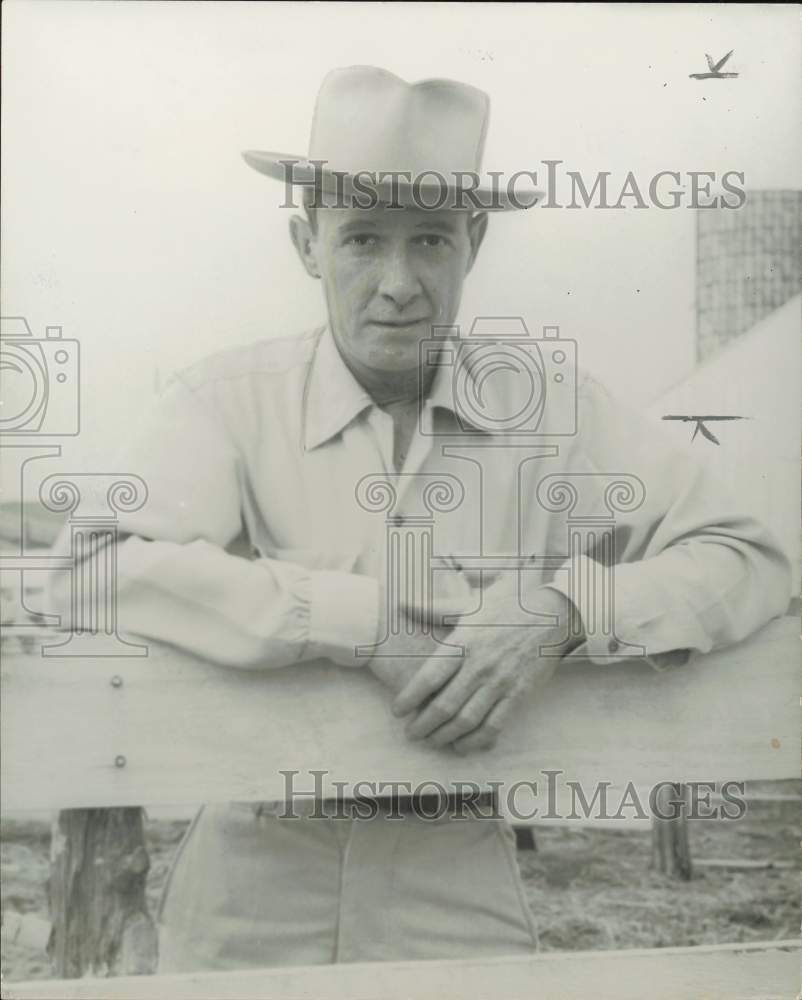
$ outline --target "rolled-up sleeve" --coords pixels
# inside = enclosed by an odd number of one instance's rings
[[[243,534],[241,500],[246,474],[243,461],[224,424],[182,379],[176,377],[145,420],[133,444],[124,450],[117,467],[142,477],[148,489],[147,501],[139,511],[120,515],[117,549],[118,622],[121,633],[172,645],[212,661],[241,668],[276,668],[324,656],[346,666],[365,663],[355,656],[355,646],[375,642],[378,625],[378,584],[374,579],[345,572],[312,569],[279,559],[242,557],[225,550]],[[51,577],[51,599],[68,629],[70,608],[69,582],[62,573]]]
[[[713,464],[668,442],[664,427],[613,399],[601,386],[589,379],[583,389],[580,435],[572,455],[573,466],[601,479],[613,472],[638,476],[644,491],[643,501],[635,510],[617,517],[614,535],[616,543],[612,566],[606,570],[610,586],[585,586],[584,581],[599,580],[602,572],[596,551],[588,550],[565,562],[550,585],[572,600],[586,626],[586,640],[574,653],[601,663],[640,653],[658,670],[685,662],[692,651],[704,653],[739,641],[787,609],[791,593],[791,564],[768,529],[746,511],[722,487]],[[612,629],[594,627],[612,617]]]

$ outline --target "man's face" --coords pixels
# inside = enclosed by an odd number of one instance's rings
[[[432,326],[452,324],[457,314],[464,279],[473,263],[484,231],[486,217],[472,218],[468,213],[450,210],[430,211],[412,208],[390,209],[379,207],[372,209],[326,209],[317,212],[317,232],[309,231],[307,270],[312,266],[322,278],[332,331],[342,354],[353,368],[382,372],[407,371],[418,366],[420,340],[432,336]]]

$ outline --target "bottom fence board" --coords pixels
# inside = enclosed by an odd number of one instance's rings
[[[790,1000],[799,989],[802,942],[781,942],[651,950],[543,954],[527,958],[397,963],[367,963],[270,969],[238,972],[35,982],[6,985],[2,995],[10,1000],[163,1000],[377,1000],[588,1000],[644,1000],[770,1000]]]

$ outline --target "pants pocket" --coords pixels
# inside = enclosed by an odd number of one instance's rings
[[[540,951],[539,937],[534,915],[526,897],[526,893],[520,873],[517,860],[516,837],[511,825],[505,821],[500,821],[496,828],[498,838],[507,863],[511,881],[519,902],[522,915],[529,932],[534,950]]]
[[[173,878],[175,872],[186,849],[187,845],[195,830],[201,816],[204,810],[204,806],[201,806],[196,813],[184,834],[177,848],[168,872],[160,898],[157,913],[157,923],[161,922],[165,905]]]

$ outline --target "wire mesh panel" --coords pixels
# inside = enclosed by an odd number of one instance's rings
[[[802,238],[802,192],[787,190],[748,191],[746,203],[741,209],[706,209],[697,211],[697,361],[703,362],[800,291],[800,242]]]

